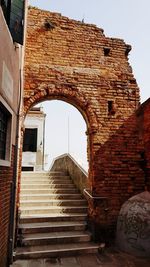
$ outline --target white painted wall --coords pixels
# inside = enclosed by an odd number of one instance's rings
[[[46,116],[40,107],[41,111],[35,111],[37,112],[30,111],[26,117],[24,124],[25,128],[31,128],[29,129],[37,128],[37,152],[31,152],[29,151],[23,152],[22,165],[24,167],[33,167],[34,169],[34,171],[40,171],[46,167],[43,165],[43,156],[44,158],[44,165],[47,163],[45,161],[46,155],[43,154],[44,150],[44,139],[45,137],[43,136],[44,134],[45,120],[45,116]]]

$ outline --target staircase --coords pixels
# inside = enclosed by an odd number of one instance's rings
[[[98,250],[98,245],[91,242],[91,234],[87,230],[87,205],[86,201],[80,193],[68,175],[63,172],[23,172],[21,182],[20,209],[21,214],[18,231],[18,245],[15,256],[15,259],[31,259],[35,258],[58,257],[71,256],[90,253],[96,253]]]

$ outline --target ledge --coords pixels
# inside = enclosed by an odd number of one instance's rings
[[[50,169],[52,171],[63,171],[67,172],[70,177],[79,190],[80,190],[81,194],[84,194],[84,190],[87,186],[88,176],[87,172],[82,168],[70,154],[64,154],[60,156],[56,158],[55,158]]]

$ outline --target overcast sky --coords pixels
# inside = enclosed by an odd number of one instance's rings
[[[29,4],[44,9],[61,13],[66,16],[80,21],[84,18],[85,23],[91,23],[95,24],[99,27],[104,29],[105,35],[109,37],[121,38],[125,40],[125,42],[132,45],[132,50],[129,59],[136,79],[140,88],[141,96],[141,102],[145,101],[149,96],[150,56],[150,33],[149,35],[150,27],[150,0],[29,0]],[[78,128],[83,130],[81,136],[84,131],[85,124],[82,125],[82,116],[80,121],[76,116],[71,115],[70,111],[68,110],[68,104],[64,104],[66,105],[68,111],[65,112],[65,122],[68,115],[74,117],[75,126],[78,120]],[[58,103],[53,105],[54,110],[49,112],[47,108],[46,109],[48,113],[55,114],[58,112],[57,109],[59,110],[64,107],[60,108]],[[82,149],[82,153],[76,152],[74,151],[75,154],[80,154],[84,162],[85,160],[82,155],[84,150],[86,149]],[[74,143],[77,143],[79,139],[73,139],[72,135],[72,139]],[[81,142],[86,144],[85,134],[84,136],[84,143],[82,139]],[[52,101],[48,103],[49,108],[54,101]],[[53,130],[55,124],[53,120]],[[63,120],[61,115],[61,121]],[[71,117],[69,121],[72,121]],[[71,124],[70,127],[74,127]],[[72,133],[74,132],[72,128]],[[73,112],[74,108],[71,112]]]

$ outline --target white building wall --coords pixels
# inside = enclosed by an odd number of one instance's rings
[[[44,170],[45,159],[44,152],[44,141],[45,121],[45,117],[46,115],[40,111],[39,114],[37,114],[30,112],[27,116],[24,123],[25,128],[29,128],[32,129],[37,128],[37,152],[31,152],[29,151],[23,152],[22,163],[22,167],[33,167],[34,171],[39,171]]]

